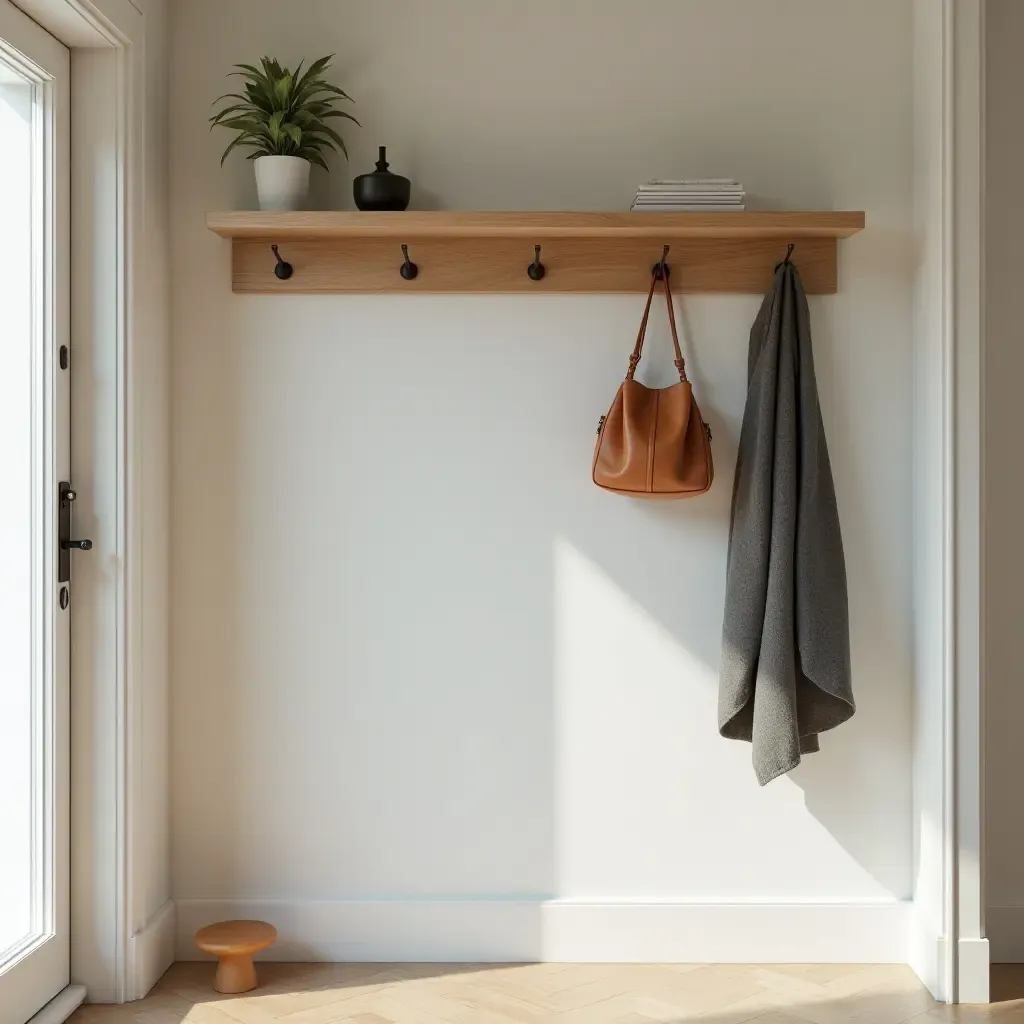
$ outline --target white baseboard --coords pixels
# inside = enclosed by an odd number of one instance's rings
[[[173,900],[168,900],[130,940],[129,960],[131,981],[128,997],[129,1001],[143,998],[151,989],[175,959],[176,927],[176,908]]]
[[[1004,906],[988,906],[986,914],[986,930],[990,946],[992,963],[1024,963],[1024,906]]]
[[[959,972],[957,1002],[962,1003],[988,1003],[990,999],[990,944],[987,938],[966,938],[958,940],[958,962]]]
[[[905,963],[908,959],[911,904],[898,902],[851,904],[702,904],[659,902],[598,902],[571,900],[320,901],[178,899],[176,959],[206,959],[194,948],[193,935],[198,928],[221,919],[252,918],[270,921],[279,931],[279,941],[261,956],[268,960],[301,961],[461,962],[701,962],[746,963],[826,962]]]

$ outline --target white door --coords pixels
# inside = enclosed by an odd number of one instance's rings
[[[68,352],[69,314],[69,51],[6,0],[0,0],[0,1024],[22,1024],[69,983],[69,649],[70,583],[61,583],[58,530],[59,482],[70,480]]]

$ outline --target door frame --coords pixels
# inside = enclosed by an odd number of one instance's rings
[[[159,54],[164,44],[163,0],[12,0],[72,51],[72,327],[71,338],[73,482],[78,493],[76,527],[95,540],[93,552],[75,560],[72,618],[71,977],[94,1002],[123,1002],[144,996],[172,959],[174,920],[169,895],[169,824],[166,691],[168,652],[168,433],[169,411],[166,180],[167,119],[151,116],[167,102]]]

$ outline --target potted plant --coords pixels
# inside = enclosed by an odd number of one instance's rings
[[[327,123],[330,118],[343,118],[359,123],[351,114],[333,108],[338,101],[352,99],[341,89],[320,77],[330,66],[333,54],[314,61],[303,74],[301,61],[294,73],[270,57],[261,58],[261,68],[246,64],[237,64],[229,76],[243,77],[245,93],[230,93],[215,100],[214,104],[227,100],[233,101],[210,118],[211,128],[221,126],[237,133],[222,155],[221,164],[236,147],[250,149],[247,159],[253,160],[261,210],[293,210],[301,208],[308,194],[310,164],[328,168],[323,153],[338,149],[348,158],[344,139]]]

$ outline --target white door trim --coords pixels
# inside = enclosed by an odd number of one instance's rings
[[[981,831],[981,697],[983,684],[980,550],[982,473],[980,443],[983,264],[984,0],[919,0],[915,5],[915,156],[919,254],[915,351],[924,360],[915,375],[916,430],[915,459],[924,469],[916,479],[917,531],[934,530],[934,540],[925,538],[915,552],[915,600],[920,603],[915,723],[926,732],[915,736],[915,814],[917,821],[917,884],[911,962],[938,1000],[950,1002],[987,1002],[989,954],[982,916]],[[933,593],[942,600],[929,609]]]
[[[76,100],[73,128],[73,320],[75,327],[71,358],[73,401],[73,476],[83,502],[79,521],[94,541],[94,558],[80,568],[72,622],[73,736],[72,979],[86,985],[91,1001],[122,1002],[129,994],[126,958],[131,895],[130,826],[130,616],[132,555],[128,517],[130,468],[127,461],[129,337],[126,327],[130,284],[127,257],[131,162],[127,149],[130,129],[125,86],[129,64],[128,48],[112,30],[106,38],[117,45],[73,53],[72,78]],[[110,96],[117,116],[103,120],[103,96]],[[90,148],[100,159],[89,159]]]
[[[174,909],[169,903],[152,915],[153,846],[146,778],[166,755],[165,743],[150,751],[144,742],[145,664],[154,674],[152,649],[167,633],[148,605],[165,615],[166,566],[152,556],[153,545],[166,544],[165,510],[153,506],[166,494],[167,480],[153,482],[155,469],[165,477],[166,402],[152,401],[153,359],[166,337],[166,260],[153,239],[153,195],[146,196],[146,161],[152,165],[154,135],[168,132],[167,124],[147,125],[148,83],[145,13],[129,0],[12,0],[72,50],[73,115],[72,288],[73,474],[79,497],[76,526],[96,542],[90,557],[77,559],[72,628],[72,982],[86,987],[90,1002],[122,1002],[143,996],[169,963]],[[142,587],[144,543],[155,571]]]
[[[949,1002],[988,1001],[989,953],[982,913],[982,770],[983,612],[980,567],[983,471],[980,432],[982,402],[980,369],[983,346],[984,25],[986,0],[920,0],[915,6],[918,53],[915,130],[920,247],[918,349],[928,355],[917,375],[920,436],[915,438],[915,459],[929,463],[915,501],[934,515],[935,543],[918,548],[915,557],[929,570],[916,574],[919,603],[941,592],[941,605],[921,619],[916,722],[928,732],[914,742],[920,774],[915,780],[918,841],[917,931],[911,960],[936,997]],[[941,434],[940,452],[931,446]]]

